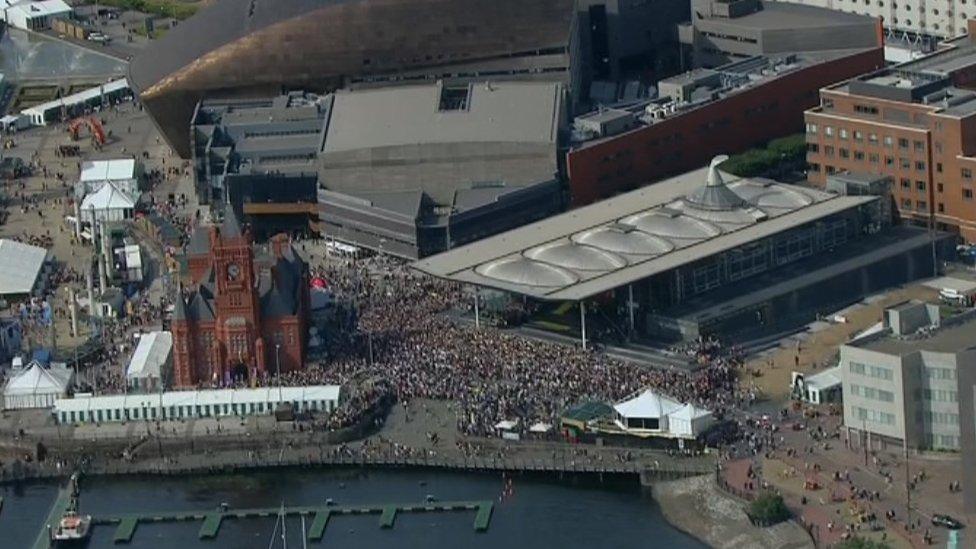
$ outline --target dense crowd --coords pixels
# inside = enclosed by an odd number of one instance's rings
[[[419,274],[388,258],[376,257],[364,260],[313,261],[313,274],[325,279],[339,299],[357,304],[358,331],[332,340],[333,347],[328,361],[288,375],[286,383],[338,383],[352,387],[353,396],[331,422],[333,427],[354,423],[389,390],[401,402],[416,398],[448,399],[458,403],[457,426],[460,432],[472,435],[490,435],[499,421],[513,420],[526,427],[538,422],[554,424],[563,410],[582,400],[616,401],[651,386],[674,398],[720,410],[731,406],[736,394],[734,380],[739,361],[715,340],[699,342],[686,350],[704,366],[694,373],[674,368],[666,370],[649,368],[621,361],[582,348],[534,340],[494,328],[476,328],[442,313],[462,305],[460,287]],[[370,382],[364,395],[355,392],[361,379],[385,380],[381,383]]]

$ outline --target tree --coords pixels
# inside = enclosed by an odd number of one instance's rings
[[[886,543],[859,537],[853,537],[834,545],[834,549],[891,549],[890,545]]]
[[[748,513],[751,519],[758,524],[766,526],[782,522],[791,518],[791,513],[787,507],[781,495],[771,492],[765,492],[752,502]]]

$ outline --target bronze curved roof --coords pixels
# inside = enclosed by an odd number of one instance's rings
[[[348,77],[379,75],[472,63],[497,61],[567,47],[574,16],[574,0],[298,0],[220,0],[178,26],[150,46],[130,63],[130,82],[166,138],[182,157],[189,157],[189,125],[196,102],[212,92],[241,95],[277,93],[285,88],[306,87],[313,89],[335,87]]]

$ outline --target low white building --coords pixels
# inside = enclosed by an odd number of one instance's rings
[[[133,390],[151,392],[160,390],[170,376],[170,370],[172,366],[172,351],[173,341],[171,332],[165,331],[155,331],[143,335],[139,338],[139,342],[130,360],[126,374],[126,380],[129,387]]]
[[[70,118],[84,113],[89,109],[97,109],[119,100],[123,100],[131,96],[132,92],[126,79],[122,78],[67,96],[23,109],[20,114],[25,116],[33,126],[45,126],[53,122],[60,121],[65,114]]]
[[[648,389],[634,397],[614,405],[616,416],[614,422],[618,428],[629,434],[644,437],[659,437],[685,439],[694,439],[712,425],[714,419],[711,412],[687,403],[682,403]]]
[[[11,27],[27,30],[43,30],[51,27],[53,19],[57,17],[69,17],[72,13],[72,8],[62,0],[2,0],[3,12],[3,20]]]
[[[39,362],[33,361],[25,368],[12,374],[4,388],[4,409],[48,408],[54,406],[57,400],[65,397],[68,389],[73,379],[73,371],[62,365],[53,365],[44,368]]]
[[[99,190],[86,196],[80,206],[82,221],[92,225],[103,222],[115,222],[133,218],[136,203],[134,198],[120,189],[112,182],[106,182]]]
[[[110,422],[122,422],[132,420],[167,420],[212,417],[238,417],[264,415],[272,415],[276,407],[282,403],[290,404],[295,412],[332,412],[341,402],[341,387],[336,385],[298,387],[203,390],[103,396],[80,396],[55,401],[53,413],[57,421],[64,424]]]
[[[107,183],[111,183],[130,197],[139,197],[137,164],[134,158],[122,158],[120,159],[94,160],[82,162],[78,185],[76,189],[76,194],[79,198],[98,191]]]
[[[798,372],[793,372],[793,383],[792,388],[796,396],[802,401],[814,404],[838,403],[842,401],[842,383],[840,367],[838,366],[809,376]]]

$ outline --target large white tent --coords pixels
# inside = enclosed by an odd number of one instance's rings
[[[135,199],[120,189],[114,182],[108,181],[97,191],[86,196],[80,206],[82,220],[89,223],[120,221],[133,218]]]
[[[37,287],[46,263],[50,257],[50,253],[47,249],[22,243],[7,239],[0,239],[0,296],[31,294]]]
[[[129,386],[136,390],[156,391],[160,388],[161,376],[166,376],[171,357],[173,342],[171,331],[156,331],[142,335],[136,348],[130,360],[126,375],[126,379]]]
[[[15,372],[8,381],[4,388],[4,409],[45,408],[54,406],[55,402],[66,395],[73,377],[73,371],[63,366],[52,365],[48,368],[43,367],[39,362],[33,361],[25,369]]]
[[[695,438],[709,426],[713,420],[711,412],[686,403],[682,403],[648,389],[634,397],[614,405],[616,416],[615,423],[621,429],[631,434],[642,436],[659,436],[675,438]]]
[[[122,158],[120,159],[94,160],[82,162],[78,190],[80,197],[98,191],[107,183],[111,182],[120,190],[132,198],[139,195],[136,160],[132,158]]]

